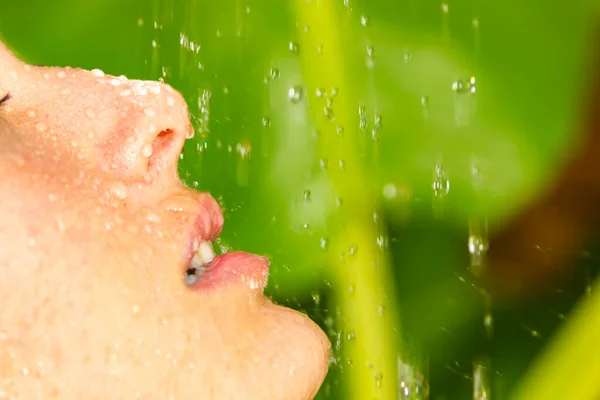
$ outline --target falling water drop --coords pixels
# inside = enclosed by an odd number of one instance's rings
[[[312,194],[310,190],[305,190],[303,193],[303,200],[306,202],[310,202]]]
[[[432,185],[434,196],[437,198],[442,198],[449,193],[450,187],[450,182],[446,175],[442,165],[435,165],[434,180]]]
[[[366,27],[368,23],[368,17],[364,15],[361,15],[361,25]]]
[[[278,69],[276,68],[271,68],[269,71],[269,78],[272,80],[277,79],[280,75],[280,73]]]
[[[200,114],[198,118],[199,126],[199,130],[201,134],[205,134],[209,132],[210,106],[212,96],[212,92],[207,89],[200,91],[198,98],[198,107]]]
[[[321,158],[319,161],[319,165],[321,169],[321,170],[325,171],[324,170],[328,169],[329,164],[327,160],[328,159]]]
[[[325,237],[321,237],[320,240],[320,245],[321,249],[327,249],[328,245],[328,239]]]
[[[293,54],[298,54],[299,52],[299,46],[297,43],[293,42],[289,42],[288,47],[289,51]]]
[[[473,400],[489,400],[491,395],[490,380],[490,363],[489,358],[485,357],[477,357],[473,362]]]
[[[302,98],[303,90],[301,86],[297,85],[298,86],[291,87],[288,91],[288,97],[292,102],[296,104],[300,102]]]
[[[468,248],[470,255],[470,263],[471,271],[477,276],[481,275],[484,267],[485,257],[489,248],[488,233],[488,227],[487,220],[473,220],[469,222],[469,227]]]
[[[358,112],[359,116],[359,129],[362,135],[364,135],[367,129],[368,122],[366,108],[363,106],[359,106]]]

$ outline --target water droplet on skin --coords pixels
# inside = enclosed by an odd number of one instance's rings
[[[148,132],[151,133],[155,133],[157,132],[157,128],[156,125],[152,124],[151,123],[148,127]]]
[[[36,116],[36,112],[33,110],[28,110],[26,113],[27,116],[31,118],[34,118]]]
[[[302,96],[303,90],[301,86],[297,86],[290,88],[288,91],[288,97],[292,102],[296,104],[300,102],[302,98]]]
[[[175,99],[171,96],[167,96],[166,101],[167,105],[170,106],[174,106],[175,104]]]
[[[35,129],[39,132],[43,132],[47,130],[47,126],[42,123],[38,123],[37,125],[36,123]]]
[[[64,71],[59,71],[57,74],[57,78],[60,79],[61,79],[65,78],[66,74]]]
[[[161,89],[160,86],[156,85],[154,85],[150,87],[150,91],[152,94],[159,95],[161,93]]]
[[[64,95],[69,95],[71,94],[71,90],[67,89],[63,89],[59,91],[59,94]]]
[[[154,117],[156,114],[154,110],[155,109],[149,108],[145,108],[144,110],[144,114],[148,117]]]
[[[153,149],[152,145],[148,144],[147,144],[143,146],[142,153],[143,157],[148,158],[153,154]]]
[[[105,74],[102,70],[98,69],[94,69],[90,71],[93,76],[98,77],[104,77],[105,75]]]
[[[90,108],[88,108],[85,110],[85,114],[87,117],[92,119],[96,117],[96,115],[94,111]]]
[[[128,189],[126,185],[122,182],[114,182],[110,187],[110,193],[115,197],[122,200],[126,199],[128,196]]]
[[[113,86],[117,87],[121,85],[121,81],[117,79],[111,79],[110,81],[109,79],[109,84],[111,84]]]

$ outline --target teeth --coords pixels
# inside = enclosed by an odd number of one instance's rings
[[[202,264],[207,264],[211,262],[215,258],[215,254],[212,243],[208,241],[204,241],[200,243],[195,255],[194,259],[197,256]]]
[[[210,263],[215,257],[215,253],[211,242],[203,241],[199,245],[191,261],[190,266],[191,268],[200,269],[204,269],[205,265]]]
[[[212,242],[206,241],[202,241],[198,245],[185,276],[186,284],[191,285],[205,272],[209,265],[215,257],[215,253],[213,247]]]

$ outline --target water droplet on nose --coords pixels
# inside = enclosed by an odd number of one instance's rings
[[[157,85],[154,85],[150,87],[150,91],[152,94],[159,95],[161,92],[161,87]]]
[[[111,79],[110,81],[109,79],[109,84],[111,84],[113,86],[117,87],[121,85],[121,81],[117,79]]]
[[[89,118],[95,118],[96,116],[95,112],[90,108],[87,108],[85,111],[85,115]]]
[[[175,104],[175,99],[171,96],[167,96],[166,101],[167,105],[170,106],[174,106]]]
[[[293,87],[288,90],[288,97],[292,102],[293,103],[298,103],[301,101],[302,97],[303,91],[302,87],[298,85]]]
[[[61,79],[65,78],[66,74],[64,71],[59,71],[57,74],[57,78]]]
[[[125,97],[127,97],[131,95],[132,94],[131,90],[124,90],[120,92],[120,96]]]
[[[156,114],[154,110],[155,109],[150,108],[146,108],[145,110],[144,108],[144,114],[148,117],[154,117]]]
[[[143,146],[142,153],[143,157],[148,158],[153,154],[153,149],[152,145],[148,144],[147,144]]]
[[[42,123],[38,123],[37,125],[36,123],[35,129],[40,132],[43,132],[47,130],[47,126]]]
[[[92,71],[91,69],[91,74],[96,77],[104,77],[105,75],[105,74],[102,70],[98,69],[93,69]]]

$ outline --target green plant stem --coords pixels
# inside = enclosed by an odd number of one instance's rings
[[[358,130],[358,104],[345,70],[348,65],[341,49],[342,37],[346,38],[334,7],[334,2],[323,0],[295,0],[302,71],[313,124],[319,133],[318,148],[319,156],[336,163],[340,160],[345,160],[345,169],[331,168],[327,172],[332,188],[343,203],[329,222],[331,230],[329,258],[328,263],[334,272],[334,282],[345,328],[344,355],[351,363],[346,378],[348,384],[345,399],[391,399],[396,397],[397,390],[398,328],[388,261],[384,253],[377,247],[376,240],[379,230],[373,219],[375,205],[367,183],[368,176],[363,169],[357,148],[360,136]],[[325,101],[316,95],[317,88],[324,88],[330,95],[333,87],[339,91],[332,103],[333,119],[324,112]],[[337,126],[344,126],[344,135],[337,134]]]

